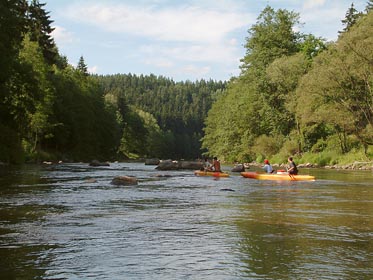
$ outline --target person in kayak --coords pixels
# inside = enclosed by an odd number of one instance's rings
[[[266,159],[264,160],[264,164],[265,164],[263,168],[265,172],[270,174],[274,172],[273,168],[270,163],[268,159]]]
[[[221,170],[220,161],[216,158],[218,157],[214,157],[213,159],[213,163],[212,170],[215,172],[222,172]]]
[[[204,159],[204,164],[203,171],[211,171],[212,169],[212,165],[206,156]]]
[[[294,162],[292,157],[289,157],[288,159],[289,165],[289,169],[287,170],[289,174],[293,175],[297,175],[298,174],[298,170],[296,164]]]

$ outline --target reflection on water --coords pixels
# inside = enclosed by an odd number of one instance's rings
[[[236,174],[220,180],[207,177],[195,177],[192,171],[156,171],[153,167],[138,163],[120,163],[102,168],[92,168],[85,164],[68,164],[50,167],[26,166],[22,168],[0,171],[0,276],[5,279],[235,279],[373,279],[373,176],[372,172],[313,170],[306,171],[318,178],[317,182],[276,182],[245,179]],[[119,175],[136,176],[139,180],[139,186],[119,187],[110,184],[111,179]]]

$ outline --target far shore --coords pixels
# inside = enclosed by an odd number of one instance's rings
[[[373,172],[373,161],[365,162],[356,161],[354,162],[349,164],[341,165],[332,165],[320,166],[316,164],[309,163],[301,164],[297,164],[297,167],[302,168],[320,168],[329,169],[350,170],[372,170]],[[273,163],[275,164],[270,164],[275,168],[284,168],[284,170],[287,166],[287,164],[283,164]],[[256,162],[252,162],[244,165],[260,167],[264,165]]]
[[[373,161],[365,161],[367,162],[360,161],[356,161],[348,164],[340,165],[337,164],[335,165],[319,166],[318,164],[308,163],[303,163],[297,164],[297,167],[302,168],[321,168],[325,169],[348,170],[369,170],[373,171]],[[246,163],[229,163],[225,162],[224,165],[231,165],[233,166],[239,164],[243,164],[246,169],[250,169],[251,166],[259,168],[263,166],[263,163],[254,162]],[[53,165],[67,163],[86,163],[80,161],[75,162],[71,161],[44,161],[39,163],[43,165]],[[133,160],[129,159],[128,160],[114,161],[102,161],[105,163],[112,164],[120,162],[137,162],[139,163],[144,162],[145,164],[146,159],[137,159]],[[276,169],[286,169],[287,164],[283,163],[270,163]],[[0,166],[10,166],[13,164],[9,164],[0,162]],[[39,164],[34,162],[28,162],[24,164]],[[199,159],[194,161],[200,161]]]

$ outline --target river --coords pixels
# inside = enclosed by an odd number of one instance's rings
[[[243,178],[237,172],[228,178],[196,177],[192,171],[158,171],[141,163],[114,163],[109,167],[90,167],[86,164],[65,164],[49,166],[26,165],[22,167],[2,169],[0,173],[0,279],[253,279],[373,279],[373,171],[345,171],[314,169],[301,169],[299,173],[317,176],[315,182],[289,182],[261,181]],[[140,183],[136,186],[115,186],[110,183],[113,178],[121,175],[136,176]]]

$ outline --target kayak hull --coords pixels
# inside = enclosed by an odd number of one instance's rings
[[[241,172],[241,175],[246,178],[248,178],[260,180],[272,180],[291,181],[315,181],[315,177],[310,175],[300,175],[280,174],[270,174],[251,172]]]
[[[222,177],[229,177],[229,174],[224,172],[220,172],[204,171],[197,170],[193,173],[197,176],[205,176]]]

